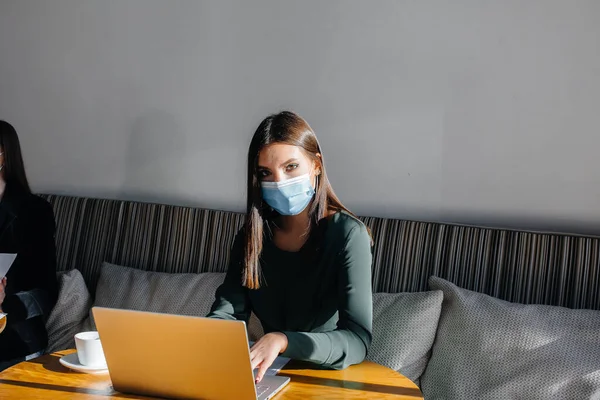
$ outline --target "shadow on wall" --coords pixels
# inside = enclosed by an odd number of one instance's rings
[[[600,237],[600,224],[596,221],[584,220],[566,216],[532,215],[517,213],[506,214],[486,212],[463,212],[443,210],[442,215],[436,222],[450,223],[492,228],[500,229],[532,231],[542,233],[555,233],[560,234],[594,236]]]
[[[186,151],[186,139],[175,117],[166,111],[158,110],[151,110],[138,117],[133,124],[126,155],[126,169],[121,191],[121,199],[149,202],[173,204],[181,204],[182,200],[178,188],[182,185],[178,182],[183,173],[182,169]]]

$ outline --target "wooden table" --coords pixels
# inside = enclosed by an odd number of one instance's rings
[[[390,369],[374,363],[368,362],[353,366],[341,371],[319,370],[304,369],[301,364],[291,362],[278,375],[289,376],[292,381],[273,399],[278,400],[283,399],[404,399],[408,400],[423,399],[421,392],[415,384],[407,378]],[[112,389],[109,374],[93,375],[74,372],[62,366],[58,358],[75,350],[67,350],[21,363],[0,373],[0,399],[105,399],[109,397],[116,398],[139,399],[144,397],[121,394]]]

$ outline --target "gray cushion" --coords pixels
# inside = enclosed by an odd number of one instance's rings
[[[416,383],[426,367],[432,345],[434,341],[442,304],[443,295],[441,291],[431,291],[429,292],[389,294],[383,293],[377,293],[373,295],[373,338],[367,359],[396,370]]]
[[[105,263],[102,266],[96,290],[95,306],[182,315],[197,316],[203,316],[207,315],[215,299],[215,292],[224,280],[225,273],[177,274],[146,271]],[[96,330],[91,313],[85,327],[90,330]],[[251,332],[260,333],[263,328],[256,327],[251,323],[247,329]],[[252,340],[253,334],[249,334]],[[254,324],[259,321],[255,319]]]
[[[95,306],[193,316],[205,316],[209,311],[215,297],[215,291],[224,279],[225,273],[179,274],[145,271],[127,267],[104,263],[101,268],[100,275],[96,289]],[[94,327],[92,318],[92,328]]]
[[[427,368],[421,379],[422,390],[426,399],[600,399],[600,312],[591,310],[576,310],[553,306],[516,304],[460,288],[440,278],[431,277],[430,288],[444,291],[444,298],[437,336]]]
[[[264,335],[264,331],[261,323],[257,316],[253,313],[252,313],[249,321],[247,331],[248,329],[248,336],[250,341],[257,341]]]
[[[74,335],[82,330],[82,323],[88,314],[92,301],[88,290],[81,274],[78,270],[70,270],[72,271],[58,273],[58,278],[59,290],[57,303],[50,314],[46,324],[46,328],[48,333],[48,342],[47,352],[52,352],[65,349],[74,348]]]

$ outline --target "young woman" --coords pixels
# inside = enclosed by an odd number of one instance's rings
[[[305,120],[291,112],[282,112],[262,120],[251,142],[248,155],[247,213],[244,227],[236,237],[225,281],[219,289],[209,317],[227,319],[248,320],[252,311],[258,316],[266,333],[251,349],[252,368],[259,368],[257,376],[259,382],[278,355],[314,363],[326,368],[341,369],[364,360],[372,339],[371,238],[368,230],[337,198],[327,178],[323,156],[315,134]]]
[[[6,328],[0,335],[0,370],[18,362],[25,360],[27,356],[40,352],[47,346],[47,333],[45,327],[45,320],[55,304],[57,296],[56,261],[54,236],[55,226],[53,211],[49,203],[31,193],[26,176],[18,137],[14,128],[7,122],[0,120],[0,253],[18,254],[5,277],[0,277],[0,312],[6,313]]]

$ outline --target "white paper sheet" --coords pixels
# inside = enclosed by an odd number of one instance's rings
[[[4,253],[0,253],[0,279],[6,276],[11,266],[16,258],[17,254]]]

